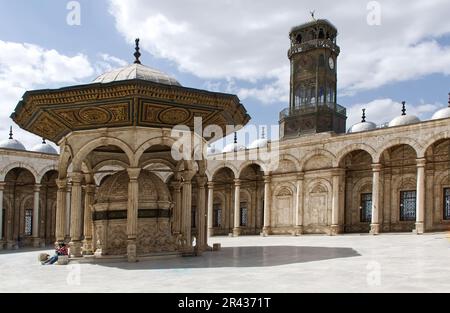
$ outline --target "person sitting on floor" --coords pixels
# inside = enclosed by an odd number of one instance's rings
[[[58,243],[55,248],[55,255],[48,259],[47,261],[43,262],[42,261],[42,265],[51,265],[57,262],[60,255],[61,256],[67,256],[68,254],[68,250],[65,243]]]

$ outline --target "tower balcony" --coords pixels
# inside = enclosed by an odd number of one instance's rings
[[[299,44],[293,44],[290,49],[289,48],[288,55],[289,59],[291,59],[293,55],[300,53],[306,52],[311,50],[323,48],[329,49],[335,53],[337,55],[341,54],[340,53],[340,49],[332,40],[328,39],[315,39]]]
[[[324,111],[333,111],[342,116],[346,116],[346,108],[338,104],[334,103],[321,103],[317,104],[303,104],[294,108],[286,108],[280,112],[280,120],[283,120],[284,118],[303,115]]]

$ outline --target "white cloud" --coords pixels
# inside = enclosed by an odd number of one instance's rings
[[[391,99],[387,98],[388,99],[379,99],[366,103],[353,105],[347,109],[347,114],[349,117],[347,125],[349,127],[361,121],[362,109],[366,109],[367,120],[375,123],[379,125],[389,122],[396,117],[402,115],[402,104]],[[418,117],[422,120],[426,120],[430,118],[433,113],[443,107],[443,105],[438,103],[433,104],[421,103],[416,104],[407,104],[407,115],[414,115]]]
[[[87,57],[81,54],[73,56],[67,56],[62,54],[55,50],[49,50],[33,44],[0,41],[0,103],[1,107],[0,114],[0,140],[7,139],[9,127],[13,122],[9,117],[13,110],[25,91],[38,88],[48,88],[51,86],[59,86],[63,84],[73,84],[93,75],[94,71]],[[41,139],[27,132],[22,130],[18,127],[14,127],[14,132],[15,138],[21,140],[28,149],[41,142]]]
[[[248,88],[235,88],[240,97],[255,97],[264,102],[287,101],[289,86],[289,63],[285,53],[289,46],[288,33],[291,27],[309,20],[308,11],[315,7],[317,17],[330,19],[340,30],[339,43],[342,51],[339,66],[339,86],[343,94],[349,94],[364,90],[373,89],[393,82],[413,80],[434,73],[450,74],[450,46],[440,45],[435,39],[450,33],[450,20],[447,15],[450,8],[449,0],[415,0],[381,1],[381,26],[368,26],[367,21],[367,2],[358,0],[334,1],[307,0],[300,2],[295,0],[275,1],[264,0],[254,1],[212,1],[204,0],[182,1],[110,0],[110,11],[116,20],[116,27],[130,42],[140,35],[142,47],[156,56],[175,62],[180,69],[209,80],[222,79],[240,79],[256,84]],[[262,81],[272,80],[272,83],[258,83]]]
[[[124,60],[110,55],[106,53],[100,53],[99,55],[98,53],[99,60],[96,61],[95,66],[95,71],[96,75],[100,75],[106,72],[108,72],[117,68],[124,67],[128,65],[128,62]]]

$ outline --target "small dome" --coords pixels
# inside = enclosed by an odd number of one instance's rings
[[[210,155],[219,154],[221,153],[220,149],[215,148],[217,147],[212,146],[208,146],[207,150],[207,154]]]
[[[42,140],[44,141],[40,144],[33,147],[31,151],[46,154],[58,154],[57,150],[49,144],[44,140]]]
[[[135,79],[153,82],[167,85],[180,86],[182,85],[175,79],[167,74],[155,69],[145,66],[141,64],[133,64],[126,67],[114,70],[103,74],[98,77],[94,80],[94,83],[107,83],[119,81],[133,80]]]
[[[15,139],[13,139],[12,127],[10,127],[9,139],[0,142],[0,148],[2,149],[6,149],[17,150],[26,151],[26,149],[24,145],[19,141]]]
[[[19,141],[14,139],[10,139],[0,142],[0,148],[5,149],[17,150],[26,151],[26,149],[23,144]]]
[[[251,149],[266,148],[268,146],[269,142],[269,140],[264,138],[256,140],[250,144],[249,149]]]
[[[223,149],[223,153],[227,153],[234,152],[242,151],[246,150],[246,147],[237,143],[233,143],[228,145]]]
[[[246,150],[246,147],[242,145],[238,144],[238,139],[237,132],[235,132],[234,137],[234,143],[228,145],[224,147],[223,152],[224,153],[236,152]]]
[[[367,122],[366,119],[366,109],[362,109],[362,120],[361,122],[354,125],[348,130],[348,133],[352,133],[363,132],[373,130],[377,128],[376,124],[372,122]]]
[[[363,122],[353,125],[348,131],[348,133],[352,133],[363,132],[373,130],[377,128],[377,126],[375,123],[371,122]]]
[[[448,107],[443,109],[442,109],[438,111],[432,116],[432,120],[442,119],[446,118],[450,118],[450,107]]]
[[[406,103],[404,100],[402,103],[402,115],[393,119],[389,124],[389,127],[401,126],[406,125],[418,123],[420,122],[420,119],[417,117],[413,115],[406,115]]]
[[[420,122],[420,119],[417,117],[413,115],[405,115],[394,118],[389,124],[389,127],[401,126],[406,125],[418,123]]]

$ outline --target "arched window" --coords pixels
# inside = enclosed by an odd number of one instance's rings
[[[324,67],[325,65],[325,57],[322,53],[319,57],[319,67]]]
[[[314,104],[316,103],[315,90],[314,88],[310,90],[311,97],[310,98],[310,104]]]
[[[25,236],[32,236],[32,232],[33,214],[33,210],[31,209],[26,209],[25,212]]]
[[[325,92],[323,87],[321,87],[319,93],[319,101],[320,103],[324,103],[326,102],[325,99],[326,101],[325,97],[325,95],[326,97]]]
[[[302,88],[300,87],[298,88],[297,89],[295,95],[295,107],[299,107],[301,105],[302,101],[303,94],[302,93]]]
[[[244,203],[241,203],[240,212],[240,226],[243,227],[244,227],[248,226],[248,206],[246,202],[242,202]]]
[[[363,223],[370,223],[372,219],[372,193],[363,193],[365,194],[361,194],[361,202],[360,206],[361,212],[361,217],[360,221]]]
[[[215,204],[214,207],[213,225],[213,227],[222,227],[222,209],[220,204]]]
[[[416,219],[416,191],[401,191],[400,194],[400,221],[415,221]]]
[[[444,220],[450,220],[450,188],[445,188],[444,191]]]
[[[330,103],[334,103],[334,95],[333,88],[329,88],[328,97],[328,102]]]
[[[301,44],[302,42],[302,35],[300,34],[299,33],[296,37],[296,42],[297,44]]]
[[[320,39],[324,39],[325,37],[325,35],[323,29],[320,29],[318,38]]]

